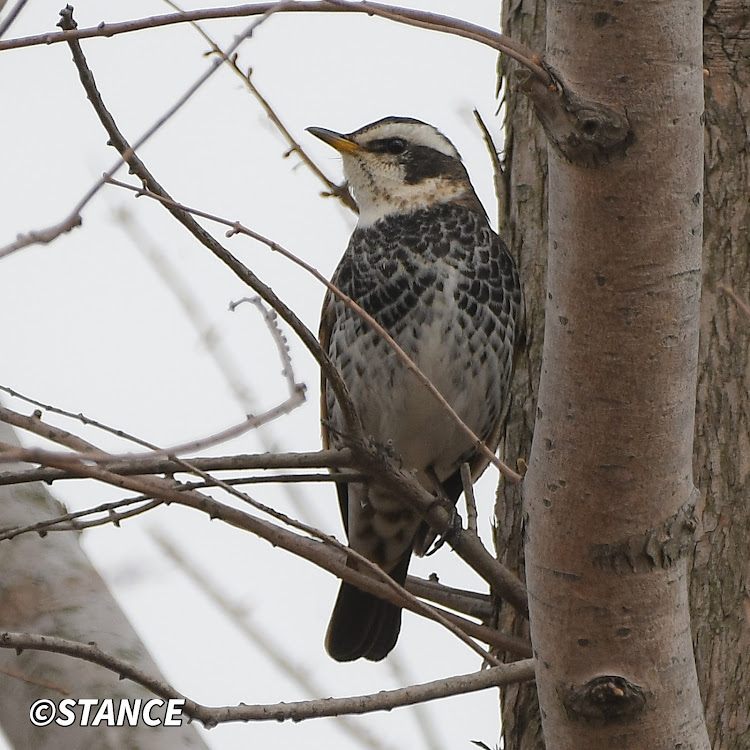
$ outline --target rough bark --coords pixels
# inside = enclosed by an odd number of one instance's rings
[[[691,604],[698,671],[712,747],[723,750],[744,750],[750,746],[750,490],[750,321],[718,287],[723,283],[746,301],[750,295],[750,162],[747,148],[750,135],[750,2],[746,0],[724,0],[707,3],[704,18],[704,50],[706,105],[706,126],[704,224],[704,286],[702,303],[695,452],[695,476],[704,501],[699,507],[700,533],[691,574]]]
[[[513,397],[506,430],[504,456],[509,460],[516,458],[528,459],[533,431],[544,331],[544,302],[546,290],[547,234],[547,141],[541,125],[534,115],[529,99],[513,90],[519,65],[501,56],[499,74],[505,77],[504,100],[506,105],[503,183],[499,192],[504,198],[500,220],[503,235],[518,261],[524,284],[527,346],[517,365],[512,389]],[[504,746],[510,750],[544,750],[535,685],[525,684],[501,689],[502,726]],[[522,517],[519,489],[506,483],[498,494],[496,507],[497,525],[495,536],[498,555],[505,565],[525,579],[522,538]],[[539,52],[544,52],[546,32],[546,3],[542,0],[502,0],[502,13],[505,33]],[[499,616],[503,629],[528,637],[528,622],[507,604],[501,604]]]
[[[104,651],[120,657],[158,678],[160,673],[130,624],[81,549],[76,534],[67,532],[49,534],[44,538],[29,534],[0,543],[0,630],[54,635],[87,643],[93,641]],[[165,750],[206,750],[206,745],[193,728],[185,723],[179,727],[149,727],[145,725],[110,728],[103,724],[89,727],[51,725],[45,728],[34,727],[29,719],[30,706],[38,699],[47,698],[57,702],[63,698],[141,698],[147,701],[155,696],[144,689],[94,664],[54,653],[0,649],[0,725],[15,748],[26,750],[124,750],[155,747]],[[41,484],[27,485],[0,487],[0,526],[27,525],[66,512]],[[16,443],[12,428],[0,422],[0,441]],[[4,465],[5,470],[19,470],[22,466]],[[152,716],[162,715],[157,709]]]

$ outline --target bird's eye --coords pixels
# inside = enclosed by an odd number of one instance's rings
[[[370,151],[380,153],[384,153],[396,155],[403,153],[407,147],[407,142],[402,138],[394,137],[396,138],[387,138],[371,141],[367,146]]]

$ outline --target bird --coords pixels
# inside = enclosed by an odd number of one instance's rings
[[[523,297],[517,266],[502,239],[494,232],[456,147],[439,129],[414,118],[390,116],[345,134],[314,126],[307,131],[338,151],[342,158],[344,174],[358,208],[358,221],[331,283],[355,301],[389,333],[465,422],[495,452],[499,443],[515,357],[523,332]],[[319,339],[346,384],[366,436],[399,455],[403,469],[411,471],[426,490],[455,504],[462,491],[460,465],[468,461],[475,481],[489,462],[381,337],[329,290],[323,303]],[[399,497],[373,480],[336,483],[339,505],[350,548],[362,554],[403,586],[412,554],[424,555],[434,537],[425,521]],[[395,647],[401,627],[401,608],[344,581],[340,587],[326,635],[326,651],[335,661],[381,660]],[[346,424],[331,387],[323,378],[321,392],[321,419],[324,447],[339,448],[346,444]]]

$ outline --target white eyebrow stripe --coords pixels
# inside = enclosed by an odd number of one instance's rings
[[[374,127],[355,132],[352,136],[356,142],[363,143],[372,140],[401,137],[411,143],[427,147],[456,159],[460,159],[460,155],[451,142],[435,128],[426,124],[394,121],[378,124]]]

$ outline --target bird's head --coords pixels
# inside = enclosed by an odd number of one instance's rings
[[[459,154],[451,142],[437,128],[415,119],[396,117],[388,117],[348,134],[341,134],[321,128],[313,127],[307,130],[334,148],[342,155],[345,176],[353,193],[360,212],[359,221],[360,226],[368,225],[387,215],[412,212],[441,202],[458,202],[476,210],[482,210]]]

